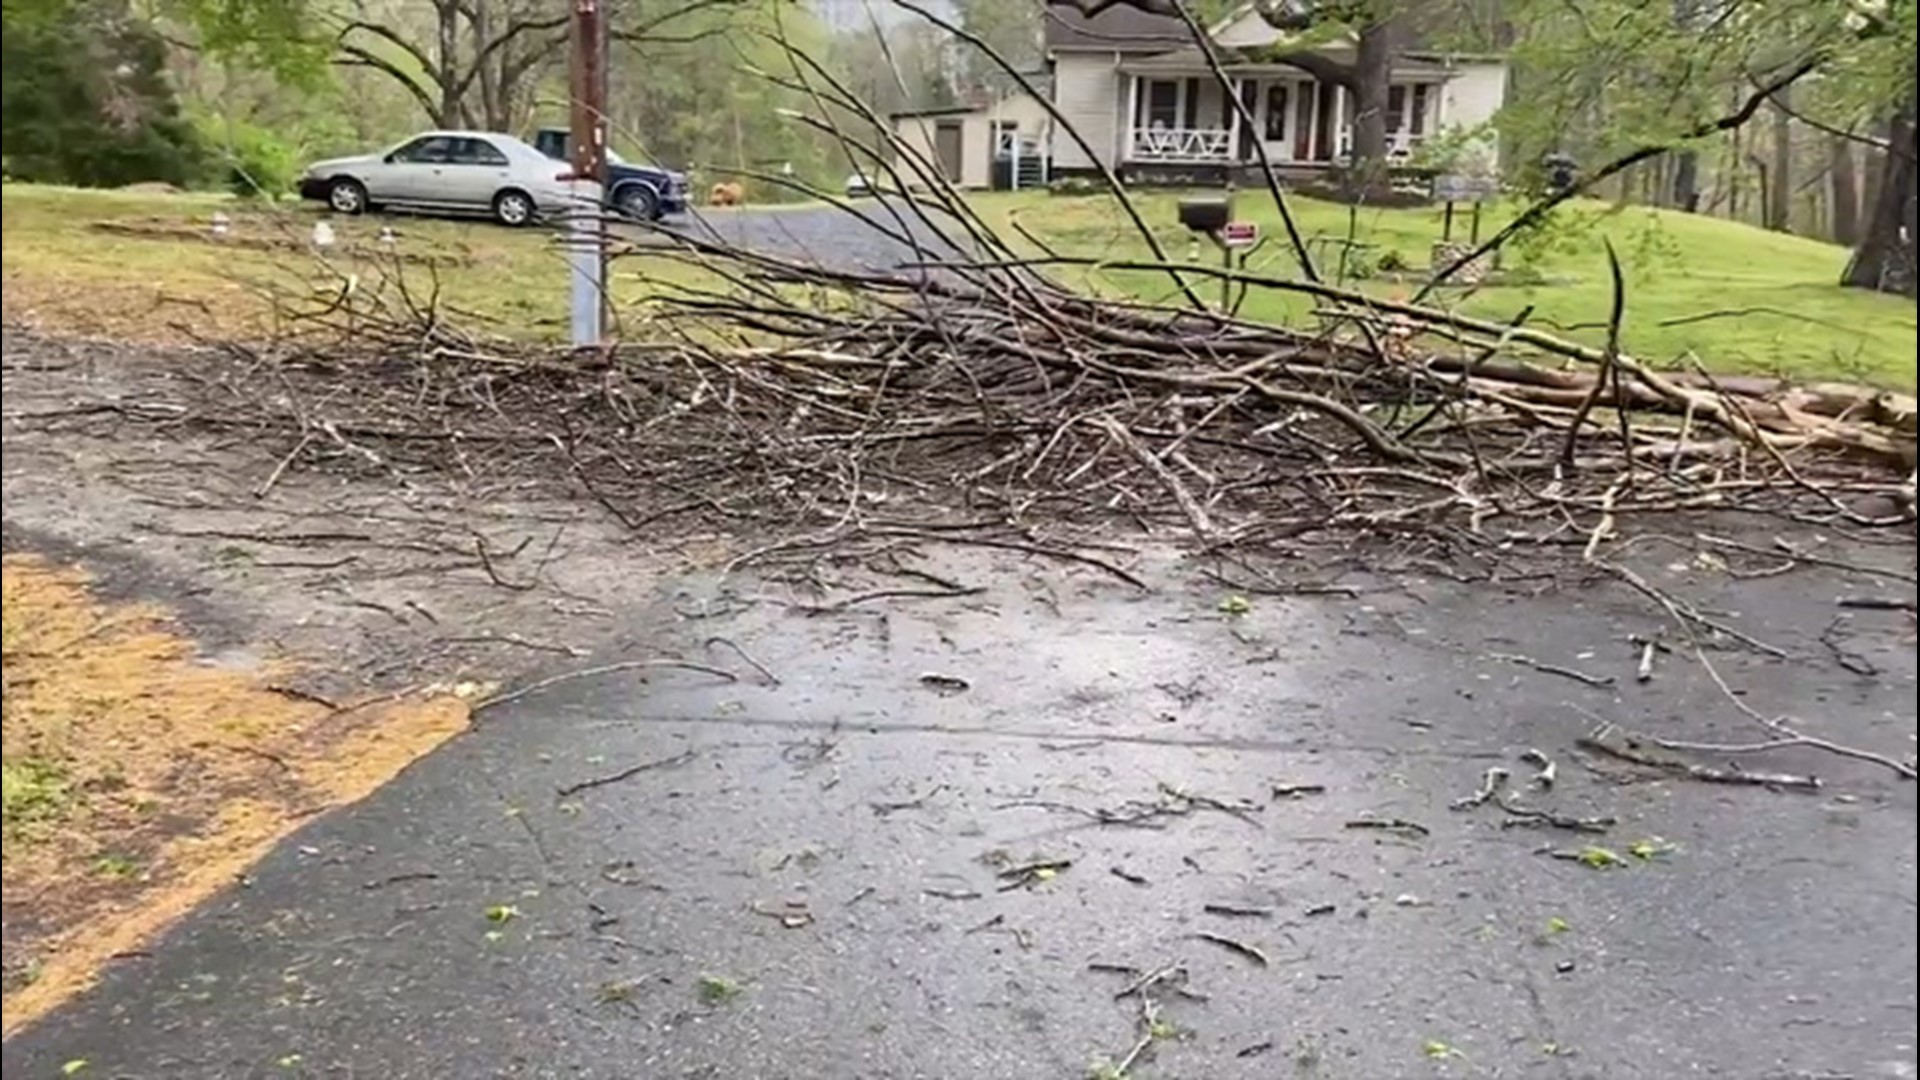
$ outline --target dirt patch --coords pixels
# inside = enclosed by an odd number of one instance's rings
[[[33,329],[54,329],[76,336],[168,345],[186,344],[209,337],[220,339],[257,337],[271,328],[269,314],[253,293],[237,282],[203,282],[188,291],[160,283],[134,281],[104,282],[95,278],[44,272],[6,274],[4,281],[4,302],[0,307],[8,324]]]
[[[10,1033],[90,984],[105,962],[134,958],[160,928],[234,880],[274,842],[317,811],[362,798],[423,753],[465,728],[474,686],[437,687],[340,706],[274,687],[287,672],[272,664],[234,668],[208,664],[159,607],[140,605],[101,606],[90,594],[84,573],[12,555],[4,561],[4,823],[5,1032]]]

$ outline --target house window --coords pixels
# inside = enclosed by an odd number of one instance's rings
[[[1423,135],[1425,133],[1431,88],[1428,84],[1417,84],[1412,89],[1412,112],[1409,129],[1413,135]]]
[[[1274,143],[1283,142],[1286,136],[1287,113],[1289,106],[1289,89],[1286,84],[1276,83],[1268,86],[1264,134],[1265,141]]]
[[[1183,83],[1178,80],[1147,80],[1144,102],[1144,128],[1176,129],[1182,127]]]
[[[1407,88],[1402,85],[1390,86],[1386,109],[1385,120],[1386,131],[1390,136],[1398,133],[1405,127],[1404,116],[1407,103]]]

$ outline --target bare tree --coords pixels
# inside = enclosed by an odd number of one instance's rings
[[[518,127],[528,118],[539,80],[560,58],[568,39],[570,7],[565,0],[427,0],[424,9],[407,4],[378,9],[364,0],[358,0],[356,12],[338,26],[336,63],[381,72],[406,89],[432,124],[443,127],[477,127],[504,132]],[[716,32],[711,28],[693,35],[675,35],[672,24],[703,10],[733,6],[748,0],[687,0],[683,2],[625,4],[616,11],[610,40],[629,43],[688,39]]]

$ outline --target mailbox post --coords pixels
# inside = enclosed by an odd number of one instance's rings
[[[1225,198],[1185,200],[1180,202],[1178,209],[1180,223],[1198,236],[1206,236],[1221,250],[1224,270],[1221,285],[1221,309],[1223,313],[1231,309],[1233,278],[1241,252],[1257,243],[1259,233],[1257,223],[1233,220],[1231,189]]]

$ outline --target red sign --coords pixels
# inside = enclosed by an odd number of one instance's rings
[[[1221,241],[1225,247],[1240,248],[1252,246],[1258,240],[1259,228],[1256,222],[1230,222],[1222,228]]]

